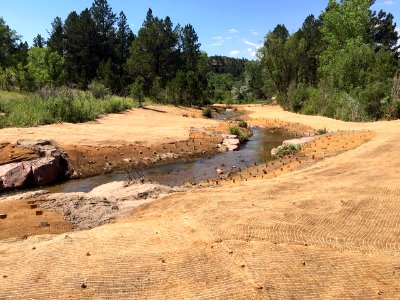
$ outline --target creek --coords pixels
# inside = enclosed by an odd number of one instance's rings
[[[282,144],[283,141],[293,137],[286,133],[280,131],[257,127],[251,128],[253,135],[247,143],[240,146],[239,151],[232,151],[220,153],[211,157],[206,157],[188,160],[180,160],[170,163],[162,165],[148,167],[138,170],[144,177],[152,182],[156,182],[164,185],[179,186],[188,182],[197,183],[205,180],[218,178],[217,169],[224,170],[225,175],[231,172],[253,165],[255,163],[265,163],[271,160],[271,150]],[[115,181],[122,181],[127,179],[125,173],[117,172],[83,179],[71,180],[57,185],[45,188],[51,192],[63,193],[76,192],[88,192],[100,185]]]

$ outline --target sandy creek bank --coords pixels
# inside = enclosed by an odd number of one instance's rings
[[[250,299],[321,298],[344,299],[398,299],[400,295],[399,183],[400,179],[400,121],[386,121],[366,123],[348,123],[316,116],[304,116],[283,111],[278,107],[254,105],[242,107],[248,114],[248,123],[315,129],[326,128],[329,132],[295,155],[244,169],[233,177],[196,185],[185,191],[177,191],[135,208],[126,209],[128,216],[89,230],[74,230],[61,214],[43,208],[45,195],[18,195],[22,200],[1,199],[0,210],[16,208],[25,218],[0,219],[0,233],[5,229],[4,224],[10,224],[9,238],[0,242],[0,298],[79,299],[105,298],[114,299],[128,298],[143,299],[169,298],[174,299]],[[111,197],[103,204],[110,209],[115,205]],[[39,207],[32,209],[28,199],[33,197]],[[121,212],[129,199],[117,203]],[[30,217],[32,233],[23,222]],[[39,227],[40,222],[47,220],[50,226]],[[52,231],[58,223],[63,233]],[[43,210],[42,216],[35,216],[36,209]]]
[[[222,174],[218,178],[202,181],[197,183],[174,187],[150,182],[137,178],[131,182],[127,180],[107,183],[99,186],[89,192],[61,193],[49,193],[45,191],[40,191],[21,193],[0,198],[0,211],[8,212],[8,219],[0,224],[2,231],[0,238],[11,238],[50,233],[60,233],[75,230],[90,229],[111,222],[130,217],[132,209],[168,194],[186,192],[196,189],[215,188],[222,186],[234,186],[242,181],[245,182],[252,179],[266,179],[306,167],[327,157],[333,156],[343,152],[357,147],[373,137],[374,133],[366,131],[360,132],[341,132],[324,135],[309,143],[298,153],[263,163],[259,163]],[[15,203],[18,210],[9,210]],[[48,226],[40,226],[43,221],[47,222]],[[40,216],[36,215],[37,210],[41,211]],[[32,203],[35,208],[31,208]]]

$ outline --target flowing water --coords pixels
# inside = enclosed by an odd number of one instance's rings
[[[252,127],[253,135],[249,141],[245,144],[240,146],[239,151],[233,151],[220,153],[215,156],[190,160],[179,160],[168,164],[143,168],[141,171],[147,179],[166,185],[177,186],[185,184],[187,182],[197,182],[218,177],[216,169],[223,169],[225,173],[249,166],[254,164],[254,162],[261,163],[271,161],[271,149],[281,145],[283,141],[293,137],[280,131],[274,131],[266,128]],[[72,180],[47,188],[51,192],[87,192],[100,185],[114,181],[122,181],[127,179],[125,173],[113,173],[84,179]]]

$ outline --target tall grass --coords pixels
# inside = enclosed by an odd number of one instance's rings
[[[3,93],[0,97],[0,128],[5,127],[23,127],[64,122],[76,123],[94,120],[103,114],[112,113],[117,113],[134,107],[134,101],[128,98],[115,97],[111,97],[104,99],[97,99],[92,97],[89,93],[77,92],[67,89],[61,89],[54,95],[43,98],[36,94],[30,94],[20,95],[16,97],[12,94],[8,95]]]

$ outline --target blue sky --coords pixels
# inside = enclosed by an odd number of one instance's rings
[[[309,14],[319,15],[326,6],[328,0],[255,0],[249,1],[241,0],[107,0],[117,15],[122,9],[125,13],[132,29],[136,33],[142,24],[148,8],[152,8],[154,15],[162,18],[170,16],[175,25],[191,23],[197,32],[204,51],[211,55],[224,55],[238,57],[252,58],[256,50],[263,42],[264,35],[278,24],[285,24],[290,32],[296,31]],[[31,45],[34,36],[39,33],[48,38],[47,30],[51,29],[51,23],[57,15],[64,20],[71,11],[79,12],[86,8],[91,6],[92,0],[0,0],[1,5],[0,14],[11,28],[15,30]],[[400,23],[400,0],[377,0],[373,9],[377,10],[382,9],[393,14],[399,29]]]

